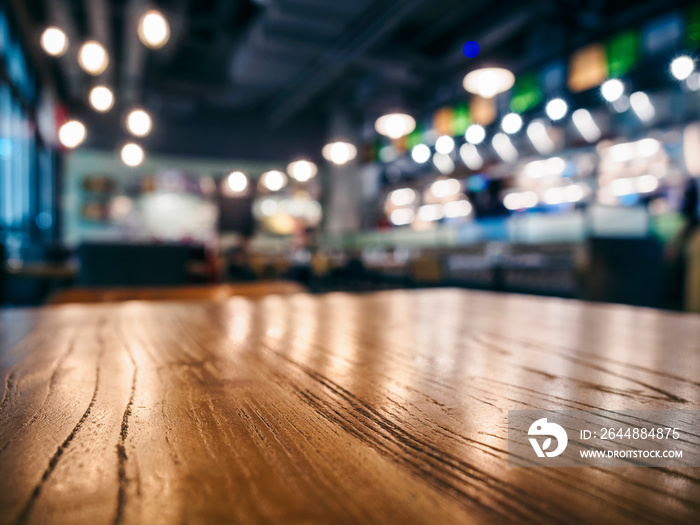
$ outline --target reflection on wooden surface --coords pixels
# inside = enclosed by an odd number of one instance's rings
[[[238,296],[255,299],[274,294],[289,294],[307,292],[306,288],[298,283],[290,281],[280,280],[276,281],[261,281],[246,283],[167,287],[121,287],[99,288],[73,288],[59,291],[48,299],[47,304],[118,302],[125,301],[224,301],[233,296]]]
[[[344,294],[271,296],[256,302],[237,297],[221,303],[128,303],[105,305],[74,305],[0,313],[0,372],[4,380],[0,417],[0,523],[505,523],[697,523],[700,516],[699,470],[507,468],[507,409],[700,409],[700,317],[613,306],[587,305],[571,301],[449,290],[387,292],[362,296]]]

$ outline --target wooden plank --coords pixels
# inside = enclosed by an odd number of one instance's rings
[[[508,468],[507,463],[507,410],[512,409],[700,409],[700,317],[617,306],[584,304],[573,301],[450,290],[386,292],[359,296],[346,294],[269,296],[256,302],[237,297],[224,302],[67,305],[0,314],[0,369],[5,376],[0,411],[0,524],[27,523],[521,523],[697,523],[700,518],[700,469]]]

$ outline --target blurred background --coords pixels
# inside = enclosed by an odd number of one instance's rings
[[[4,0],[0,6],[0,299],[2,307],[137,298],[224,298],[230,295],[447,286],[558,296],[700,312],[700,234],[698,230],[698,178],[700,174],[700,3],[650,0],[542,0],[538,2],[438,0],[116,0]]]

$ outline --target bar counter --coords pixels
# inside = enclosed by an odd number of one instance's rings
[[[334,523],[468,523],[700,523],[700,469],[622,468],[511,468],[507,460],[508,409],[696,410],[700,408],[700,316],[557,299],[446,289],[355,294],[269,296],[256,301],[235,297],[223,302],[130,302],[89,305],[66,305],[0,312],[0,373],[4,383],[0,409],[0,524]]]

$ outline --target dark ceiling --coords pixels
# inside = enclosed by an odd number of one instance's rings
[[[33,49],[71,111],[85,119],[91,132],[87,147],[113,148],[126,138],[122,122],[126,109],[141,104],[154,114],[154,133],[144,141],[150,150],[173,154],[284,160],[299,154],[317,156],[328,133],[330,116],[341,110],[358,126],[397,103],[418,114],[465,95],[460,80],[470,68],[492,61],[517,71],[558,56],[562,57],[575,48],[618,29],[643,20],[682,2],[651,0],[549,0],[488,2],[481,0],[163,0],[155,4],[141,0],[11,0],[37,43],[42,28],[51,23],[64,28],[73,44],[92,37],[105,43],[112,62],[103,76],[93,80],[80,70],[75,59],[76,44],[64,58],[54,61]],[[150,51],[140,44],[135,29],[139,15],[151,6],[160,9],[170,21],[172,38],[162,50]],[[117,106],[107,115],[96,115],[86,106],[87,92],[94,83],[106,83],[116,88]],[[471,60],[464,57],[460,49],[466,40],[476,40],[482,46],[479,58]]]

